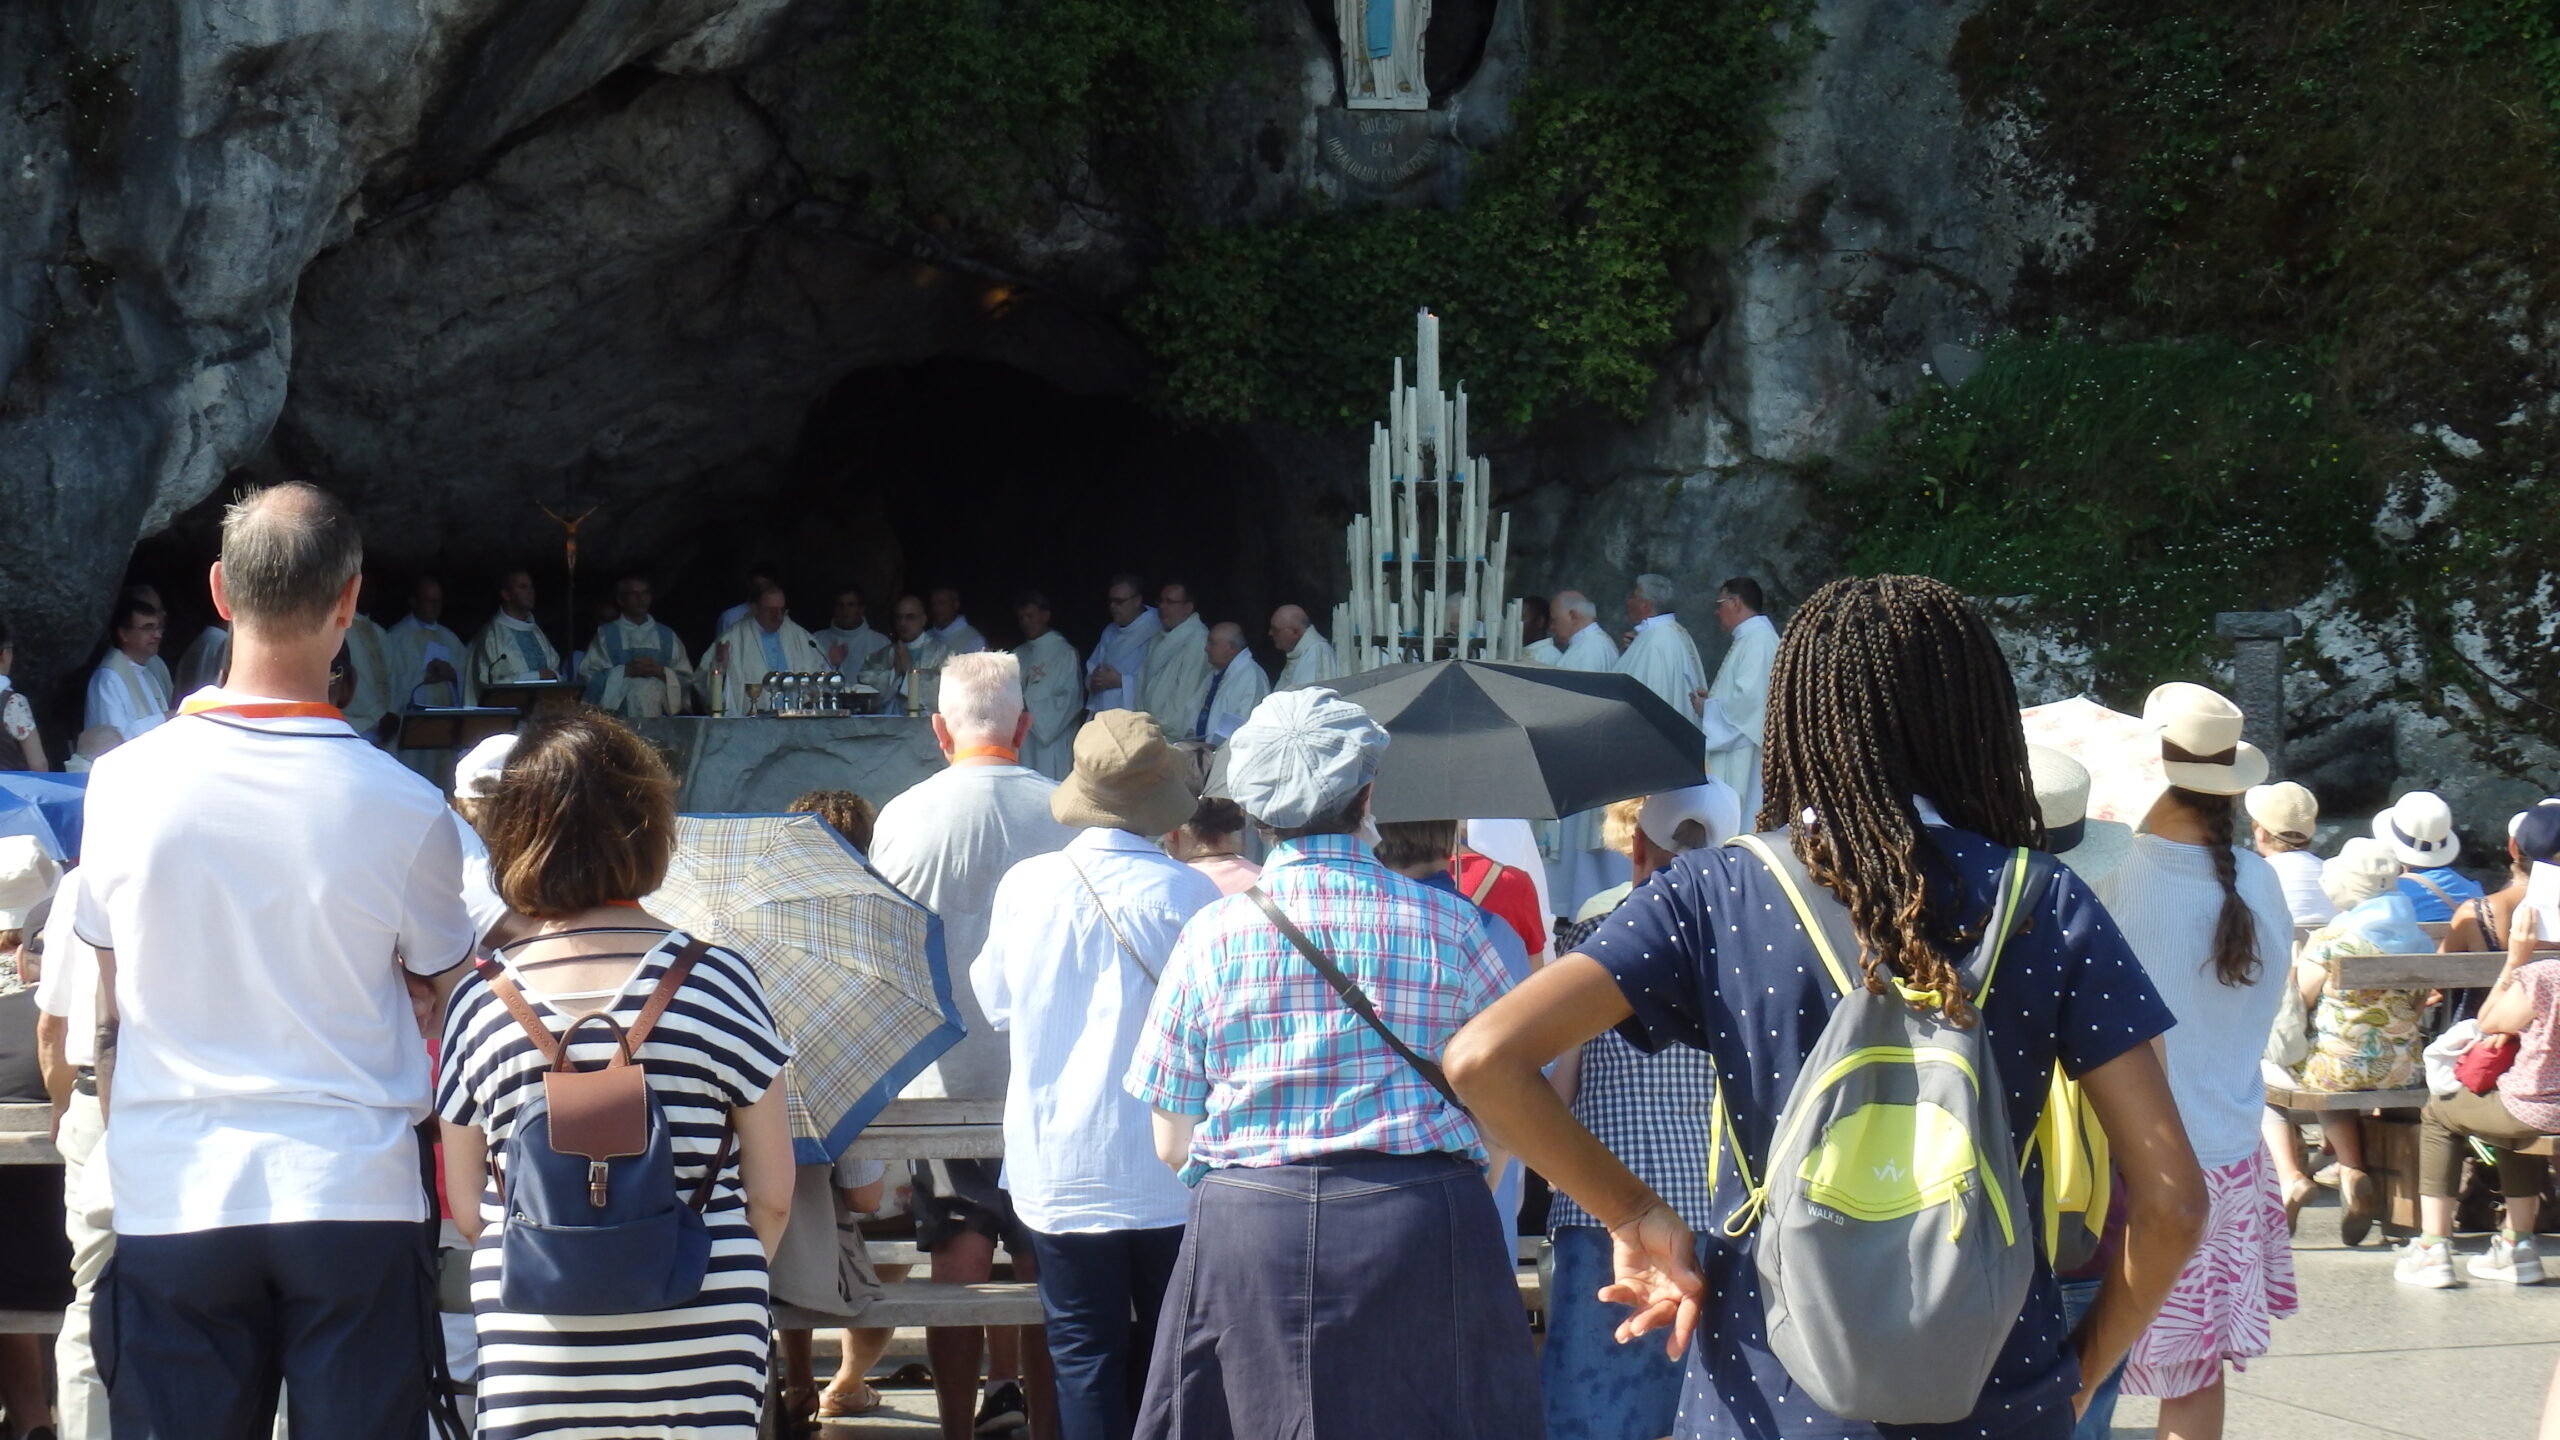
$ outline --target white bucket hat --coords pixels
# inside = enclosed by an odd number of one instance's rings
[[[2047,851],[2065,860],[2073,871],[2084,879],[2093,879],[2114,870],[2131,848],[2135,832],[2122,822],[2088,819],[2087,811],[2092,782],[2091,773],[2077,760],[2062,751],[2030,743],[2028,750],[2037,802],[2047,833]]]
[[[29,917],[52,896],[60,876],[60,868],[35,837],[26,835],[0,837],[0,929],[26,929]]]
[[[2199,684],[2177,682],[2157,687],[2146,699],[2142,718],[2158,732],[2163,773],[2170,785],[2204,794],[2237,796],[2266,781],[2270,767],[2263,753],[2241,739],[2245,719],[2239,708],[2223,695]]]
[[[2453,828],[2454,820],[2448,804],[2434,792],[2416,791],[2402,796],[2394,805],[2373,819],[2373,837],[2389,847],[2404,865],[2423,869],[2449,865],[2460,853],[2461,843]]]
[[[2341,911],[2351,910],[2368,900],[2391,891],[2398,878],[2401,867],[2390,846],[2359,835],[2344,842],[2338,854],[2323,863],[2321,877],[2323,893]]]

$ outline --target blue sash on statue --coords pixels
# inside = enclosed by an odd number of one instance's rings
[[[1366,0],[1365,9],[1366,41],[1369,57],[1373,59],[1390,59],[1395,51],[1396,25],[1395,20],[1396,0]]]

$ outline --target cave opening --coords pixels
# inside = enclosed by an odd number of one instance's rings
[[[430,572],[445,583],[448,621],[468,640],[488,620],[503,572],[526,563],[543,594],[538,617],[564,654],[586,642],[619,574],[641,569],[654,579],[658,614],[698,652],[758,561],[779,569],[794,618],[814,630],[828,625],[834,593],[851,584],[864,589],[873,626],[887,633],[896,596],[954,585],[970,621],[999,648],[1019,641],[1014,598],[1028,588],[1050,596],[1056,629],[1087,653],[1107,620],[1102,599],[1114,574],[1133,571],[1145,581],[1150,604],[1166,579],[1187,581],[1207,623],[1236,620],[1271,663],[1263,625],[1275,603],[1319,597],[1283,594],[1302,568],[1268,503],[1279,462],[1233,430],[1179,426],[1124,394],[1079,394],[1018,366],[979,358],[945,356],[852,370],[820,389],[788,442],[685,482],[634,488],[602,468],[564,480],[557,494],[521,496],[520,542],[496,548],[451,525],[433,534],[393,522],[361,477],[311,476],[352,499],[367,530],[367,612],[387,625],[401,615],[412,578]],[[137,548],[130,577],[159,584],[172,609],[169,649],[173,658],[211,616],[201,577],[217,550],[225,489]],[[581,562],[571,590],[560,531],[536,504],[568,517],[599,506],[581,532]],[[258,478],[296,473],[285,463]]]

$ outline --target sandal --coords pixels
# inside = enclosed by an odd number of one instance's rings
[[[2299,1213],[2309,1198],[2318,1193],[2320,1188],[2314,1180],[2306,1176],[2297,1178],[2284,1188],[2283,1203],[2289,1236],[2297,1232]]]
[[[819,1393],[815,1414],[821,1420],[855,1417],[878,1410],[884,1402],[884,1396],[866,1381],[859,1381],[850,1399],[832,1384]]]
[[[821,1404],[821,1395],[817,1386],[812,1383],[806,1385],[794,1384],[785,1386],[782,1399],[781,1417],[789,1434],[806,1434],[815,1432]]]

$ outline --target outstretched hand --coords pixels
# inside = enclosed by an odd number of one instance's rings
[[[1633,1313],[1617,1327],[1616,1338],[1622,1344],[1667,1325],[1670,1330],[1665,1352],[1676,1361],[1686,1353],[1707,1288],[1695,1262],[1695,1237],[1683,1220],[1666,1204],[1656,1201],[1646,1210],[1610,1230],[1616,1281],[1598,1291],[1598,1300],[1633,1307]]]

